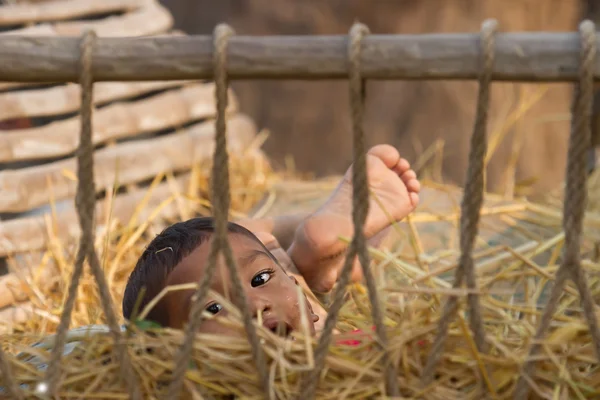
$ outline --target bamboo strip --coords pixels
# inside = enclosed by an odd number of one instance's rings
[[[71,19],[109,13],[131,11],[137,9],[143,4],[142,0],[104,0],[100,1],[78,0],[47,1],[33,4],[29,3],[19,3],[0,6],[0,26],[8,26],[20,24],[27,24],[39,22],[57,21],[63,19]]]
[[[49,88],[0,93],[0,120],[21,118],[54,116],[77,111],[80,106],[80,93],[79,84],[68,84]],[[113,101],[126,99],[143,95],[155,91],[173,88],[191,81],[151,81],[149,82],[105,82],[97,83],[95,87],[94,100],[95,105],[103,105]]]
[[[214,122],[207,121],[173,134],[150,139],[128,142],[98,150],[95,154],[95,173],[97,190],[111,187],[118,170],[121,184],[129,184],[152,178],[163,171],[180,171],[188,169],[197,161],[209,159],[214,145]],[[49,196],[47,182],[51,182],[53,194],[56,201],[72,198],[77,190],[74,172],[76,168],[76,158],[69,159],[21,169],[0,171],[0,209],[4,212],[23,212],[47,204]],[[244,148],[250,143],[256,134],[256,127],[249,117],[237,114],[228,122],[228,131],[231,136],[230,145],[232,149]]]
[[[194,121],[215,115],[214,84],[194,84],[172,91],[168,91],[140,101],[116,103],[96,111],[93,117],[94,132],[93,137],[94,144],[101,144],[110,141],[179,126]],[[80,118],[76,117],[61,120],[39,127],[3,133],[0,151],[0,162],[10,162],[28,160],[37,160],[72,154],[79,144]],[[231,92],[228,113],[234,113],[238,107],[234,96]]]
[[[99,37],[127,37],[144,36],[156,34],[169,30],[173,25],[173,18],[166,8],[155,1],[151,1],[143,0],[144,6],[122,15],[110,17],[95,21],[70,21],[41,24],[0,33],[0,37],[21,36],[79,36],[87,29],[93,29]],[[38,38],[32,38],[33,41],[40,39]]]

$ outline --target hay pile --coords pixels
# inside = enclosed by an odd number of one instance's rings
[[[550,204],[543,205],[488,196],[484,208],[476,257],[482,308],[490,351],[487,355],[476,354],[465,316],[465,291],[451,290],[452,273],[456,265],[459,190],[425,181],[423,200],[418,212],[398,227],[386,250],[371,250],[384,305],[392,358],[398,361],[399,380],[403,397],[437,399],[480,399],[477,378],[483,371],[484,382],[496,398],[510,398],[523,361],[527,354],[549,287],[559,263],[564,238],[561,229],[561,208]],[[537,360],[532,397],[589,399],[600,396],[600,372],[574,286],[569,283]],[[372,321],[364,286],[352,286],[338,325],[340,332],[327,360],[327,369],[318,390],[318,398],[363,399],[382,395],[384,382],[376,344],[369,334],[349,336],[348,331],[355,329],[371,332]],[[2,336],[2,345],[11,351],[11,362],[15,374],[22,383],[28,383],[30,396],[43,373],[14,354],[20,352],[45,358],[48,352],[40,348],[33,349],[27,345],[54,330],[65,294],[75,249],[75,244],[55,241],[23,287],[34,311],[29,321],[13,325],[13,334]],[[185,390],[196,394],[208,390],[212,395],[263,398],[246,340],[198,335],[193,354],[193,364],[187,372]],[[116,361],[109,355],[112,344],[109,335],[97,334],[81,338],[81,345],[63,359],[66,369],[60,394],[61,398],[127,398]],[[146,398],[155,398],[170,379],[173,356],[182,340],[182,332],[165,329],[159,332],[130,326],[129,344],[134,365],[140,378]],[[159,228],[150,222],[134,220],[127,222],[115,222],[97,240],[116,305],[120,303],[126,278],[147,241]],[[273,389],[277,398],[294,398],[298,393],[299,376],[314,363],[310,347],[316,344],[298,332],[296,341],[282,339],[259,327],[271,366]],[[275,190],[278,177],[261,160],[233,160],[233,193],[236,215],[245,212],[269,190]],[[435,333],[442,305],[450,294],[460,296],[461,310],[451,326],[445,352],[437,369],[439,377],[432,387],[420,388],[419,378]],[[600,303],[600,267],[594,251],[600,226],[600,214],[591,211],[587,216],[584,249],[584,262],[593,296]],[[90,272],[83,279],[71,326],[104,323]],[[52,282],[36,280],[36,272],[53,264],[59,270]],[[185,204],[201,205],[192,212],[205,212],[209,204],[205,197],[192,199]],[[204,173],[196,173],[199,192],[206,194],[206,171],[204,167]],[[340,342],[349,338],[363,340],[359,346],[349,346]],[[231,324],[243,330],[239,317],[231,315]],[[188,217],[192,209],[186,209],[180,217]]]

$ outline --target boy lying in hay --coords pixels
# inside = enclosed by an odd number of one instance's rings
[[[288,216],[274,219],[248,220],[228,224],[229,239],[250,308],[256,318],[260,313],[264,327],[287,335],[301,329],[301,310],[306,310],[310,332],[313,334],[322,327],[326,314],[319,304],[304,297],[307,307],[302,307],[298,298],[296,286],[300,283],[317,292],[329,292],[334,286],[343,266],[345,255],[345,244],[338,240],[340,236],[352,237],[353,232],[351,171],[349,170],[327,202],[313,214],[305,216]],[[167,286],[199,282],[208,267],[208,257],[214,225],[212,218],[196,218],[169,226],[151,242],[138,261],[128,281],[123,300],[123,314],[126,319],[131,319],[137,306],[141,311]],[[367,155],[368,179],[372,197],[364,232],[371,246],[377,246],[392,222],[401,220],[414,210],[419,201],[420,183],[407,161],[401,157],[396,149],[388,145],[381,145],[371,148]],[[186,322],[190,311],[194,289],[169,292],[153,306],[145,319],[172,328],[182,328]],[[224,265],[220,265],[215,272],[210,288],[225,298],[229,297],[230,278]],[[229,328],[214,318],[203,320],[200,331],[222,334],[232,333]],[[205,310],[212,314],[226,316],[227,310],[215,299],[208,295],[205,300]],[[361,268],[357,260],[352,272],[352,280],[362,279]],[[287,252],[282,249],[280,242],[287,248]],[[299,274],[293,273],[296,268]]]
[[[287,335],[301,329],[301,309],[306,310],[310,333],[314,334],[322,328],[327,314],[318,301],[304,297],[306,307],[301,307],[297,292],[297,284],[316,292],[329,292],[335,284],[344,262],[346,246],[339,240],[340,236],[351,237],[353,233],[351,171],[349,170],[327,202],[315,212],[309,215],[286,216],[273,219],[245,220],[229,224],[229,239],[250,307],[257,318],[260,312],[264,326]],[[144,251],[129,278],[123,300],[123,315],[128,321],[134,316],[134,309],[143,310],[166,286],[199,282],[208,266],[207,262],[213,228],[213,218],[193,218],[170,226],[157,236]],[[381,145],[371,148],[367,155],[368,177],[372,198],[364,231],[371,246],[377,247],[393,222],[401,220],[413,211],[419,202],[420,184],[408,162],[392,146]],[[170,328],[182,328],[188,317],[194,290],[171,291],[156,303],[144,319]],[[108,327],[101,325],[93,325],[70,329],[63,354],[69,354],[77,347],[78,341],[90,334],[108,332]],[[210,289],[226,298],[230,279],[225,268],[217,268]],[[245,332],[236,332],[213,318],[202,321],[200,331],[237,335]],[[220,316],[227,316],[227,310],[209,295],[205,298],[207,312]],[[34,349],[51,349],[56,338],[52,335],[33,345]],[[31,355],[25,361],[35,365],[40,371],[47,368],[45,359]],[[351,278],[356,281],[362,279],[361,266],[356,261]]]

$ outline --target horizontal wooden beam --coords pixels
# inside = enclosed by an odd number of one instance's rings
[[[477,78],[480,67],[479,35],[475,33],[453,34],[375,35],[365,37],[363,45],[362,75],[370,79],[445,80],[465,80]],[[231,79],[345,79],[347,75],[347,36],[282,36],[260,37],[236,36],[231,39],[228,52],[228,72]],[[97,81],[121,81],[203,79],[212,79],[212,36],[184,36],[180,37],[100,38],[94,51],[94,76]],[[542,82],[573,81],[577,79],[580,49],[578,33],[521,32],[517,33],[498,33],[496,41],[496,59],[493,80]],[[77,81],[78,77],[79,37],[29,37],[8,35],[0,37],[0,60],[0,81],[49,82]],[[600,78],[600,62],[595,69],[596,80]]]

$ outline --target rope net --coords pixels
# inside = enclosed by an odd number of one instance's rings
[[[217,106],[215,144],[211,181],[211,191],[215,222],[215,231],[209,254],[208,268],[194,296],[184,340],[174,359],[175,368],[165,398],[171,399],[180,397],[197,330],[202,320],[203,303],[214,275],[219,257],[223,258],[232,279],[235,305],[240,309],[259,380],[266,397],[274,398],[268,364],[248,306],[227,234],[230,200],[229,173],[225,112],[228,103],[227,44],[234,32],[228,25],[218,25],[213,32],[215,97]],[[354,232],[323,330],[316,347],[314,367],[302,376],[300,399],[314,399],[332,338],[332,334],[342,306],[354,260],[358,258],[365,277],[385,379],[385,389],[388,396],[399,396],[397,365],[388,346],[382,311],[373,275],[369,268],[370,260],[363,228],[369,211],[369,193],[363,123],[366,93],[364,80],[361,76],[361,42],[369,32],[365,25],[357,23],[350,29],[347,50],[354,161],[352,171],[353,202],[352,215]],[[62,356],[80,278],[86,259],[95,278],[110,331],[115,343],[114,354],[120,365],[121,378],[125,384],[130,398],[141,399],[140,387],[109,293],[107,283],[94,247],[94,228],[95,192],[92,137],[93,89],[92,63],[95,34],[87,31],[81,39],[80,61],[81,111],[81,129],[77,160],[78,183],[76,205],[81,232],[74,270],[45,378],[51,394],[56,392],[60,386]],[[586,155],[591,143],[590,123],[592,106],[594,65],[596,54],[595,25],[588,20],[580,24],[581,49],[580,76],[573,103],[563,218],[565,237],[565,254],[530,350],[531,357],[539,350],[539,341],[547,330],[567,279],[572,279],[579,293],[597,356],[600,357],[600,332],[592,298],[580,260],[580,248],[586,197]],[[460,228],[460,261],[454,277],[454,289],[465,285],[474,291],[477,287],[473,256],[484,192],[484,160],[487,148],[486,128],[494,63],[494,36],[498,22],[488,19],[482,24],[480,42],[482,59],[476,115],[471,141],[466,183],[461,207]],[[435,368],[442,356],[450,324],[458,309],[458,297],[450,296],[439,322],[436,336],[421,376],[422,385],[426,386],[435,381]],[[478,294],[470,293],[467,298],[469,326],[478,352],[484,353],[488,350]],[[23,399],[24,395],[12,372],[5,353],[0,348],[0,372],[5,390],[13,399]],[[528,397],[530,388],[529,378],[535,366],[530,357],[524,362],[521,376],[516,386],[515,397],[522,400]]]

